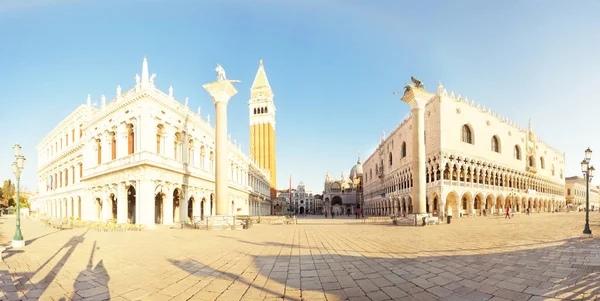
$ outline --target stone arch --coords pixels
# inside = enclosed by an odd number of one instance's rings
[[[117,199],[114,193],[111,193],[109,197],[109,203],[111,210],[111,218],[115,220],[117,219],[118,208],[117,203]]]
[[[445,211],[449,217],[450,216],[458,217],[460,216],[459,203],[459,197],[457,192],[456,191],[452,191],[447,194],[446,198]]]
[[[216,194],[212,193],[210,195],[210,216],[211,216],[215,215],[216,210],[215,201],[215,195]]]
[[[431,204],[432,204],[430,208],[432,213],[439,212],[440,210],[439,206],[440,200],[440,199],[437,193],[436,192],[432,192],[434,193],[431,193],[429,199],[431,200]]]
[[[496,201],[497,207],[500,211],[501,210],[505,211],[507,206],[509,206],[509,205],[505,203],[505,199],[503,195],[502,194],[498,194],[496,197]]]
[[[491,150],[494,152],[501,153],[501,144],[500,139],[497,134],[491,137]]]
[[[173,190],[172,198],[173,206],[173,210],[172,215],[174,223],[175,222],[180,220],[180,209],[181,201],[183,198],[183,194],[182,190],[178,187]]]
[[[490,213],[493,213],[494,209],[495,207],[496,209],[496,198],[493,193],[490,193],[485,196],[486,201],[486,207],[489,211],[490,209]]]
[[[128,123],[126,126],[127,133],[128,149],[128,155],[130,155],[134,153],[135,151],[135,129],[133,124],[132,123]]]
[[[127,203],[128,207],[127,213],[128,223],[136,224],[136,209],[137,201],[136,190],[133,184],[131,184],[127,189]]]
[[[461,129],[461,141],[466,143],[473,144],[474,144],[474,134],[473,129],[471,125],[467,123],[468,124],[464,124]]]
[[[474,209],[473,208],[473,196],[470,191],[469,193],[468,191],[463,193],[460,199],[460,209],[459,213],[468,214],[466,215],[471,215]]]
[[[162,190],[156,193],[155,194],[155,224],[162,224],[164,221],[164,212],[163,214],[164,204],[165,195],[162,191]]]
[[[80,219],[81,219],[82,201],[80,196],[77,196],[77,218]]]
[[[206,199],[207,198],[203,197],[200,203],[200,216],[201,220],[204,220],[205,214],[205,209]]]
[[[187,216],[190,222],[193,222],[194,216],[195,200],[193,196],[191,196],[188,201]]]
[[[481,192],[479,192],[475,194],[474,199],[474,208],[476,212],[482,214],[482,210],[487,207],[484,207],[486,199],[483,193]]]
[[[517,144],[516,143],[513,149],[513,158],[521,161],[522,157],[521,147]]]
[[[165,150],[164,152],[165,146],[165,140],[166,138],[164,134],[164,125],[160,124],[158,124],[156,128],[156,153],[164,156],[165,154]]]
[[[95,205],[97,216],[96,215],[97,221],[101,221],[102,219],[102,206],[103,206],[101,198],[97,197],[95,199]],[[62,207],[61,210],[62,212]]]

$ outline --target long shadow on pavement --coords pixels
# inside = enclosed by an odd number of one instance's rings
[[[488,300],[495,296],[510,300],[520,300],[552,298],[572,300],[595,300],[600,293],[600,240],[568,239],[561,245],[489,254],[468,255],[422,256],[415,258],[385,258],[341,255],[335,254],[339,251],[330,247],[310,255],[302,255],[262,256],[248,255],[252,263],[245,269],[235,262],[229,262],[221,266],[212,266],[193,259],[181,260],[169,260],[173,265],[201,279],[208,279],[222,292],[218,297],[220,301],[232,298],[284,298],[288,300],[336,299],[343,300],[353,297],[372,296],[376,294],[383,300],[406,297],[417,299],[430,298],[436,300],[463,300],[467,299]],[[244,258],[243,253],[234,258]],[[264,244],[265,248],[272,249],[270,245]]]

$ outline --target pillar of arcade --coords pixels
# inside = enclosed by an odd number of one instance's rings
[[[419,216],[427,214],[426,207],[426,167],[425,163],[426,156],[424,136],[425,132],[424,112],[427,102],[433,95],[424,90],[424,85],[417,79],[410,77],[413,83],[406,85],[403,97],[401,99],[410,106],[412,115],[412,144],[412,171],[413,185],[412,190],[413,212]]]
[[[215,181],[216,215],[221,217],[230,215],[229,205],[228,174],[228,156],[227,119],[227,107],[229,99],[238,92],[232,84],[240,81],[236,80],[228,80],[224,70],[219,64],[216,69],[217,73],[217,81],[203,85],[203,88],[207,90],[212,97],[215,107],[216,112],[215,139],[216,156]]]

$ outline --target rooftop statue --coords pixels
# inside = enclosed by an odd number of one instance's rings
[[[140,83],[140,77],[137,73],[136,75],[136,85],[139,85]]]
[[[172,85],[170,86],[168,92],[169,90],[169,97],[173,97],[173,89]]]
[[[404,88],[404,94],[405,94],[410,91],[414,88],[419,90],[424,91],[424,86],[421,81],[411,76],[411,78],[412,84],[408,83],[407,82]],[[394,92],[393,94],[397,94],[401,91],[396,91],[398,92]]]
[[[227,80],[226,75],[226,73],[223,67],[219,64],[218,64],[215,70],[216,72],[217,70],[217,79],[218,81]]]
[[[149,80],[151,84],[154,84],[154,80],[156,77],[156,73],[153,73],[150,78],[150,80]]]

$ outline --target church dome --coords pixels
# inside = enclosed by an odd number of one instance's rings
[[[350,178],[353,179],[364,176],[363,175],[363,167],[361,162],[359,158],[356,165],[352,167],[350,174]]]

